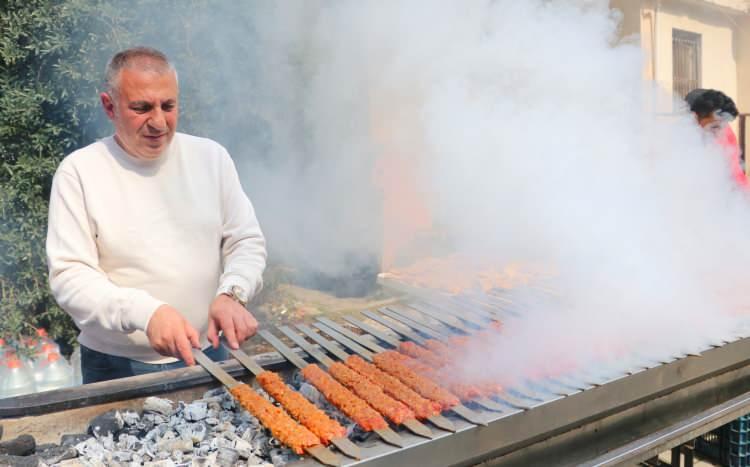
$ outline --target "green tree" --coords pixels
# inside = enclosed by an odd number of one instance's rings
[[[75,0],[61,1],[29,0],[0,1],[0,218],[0,228],[0,335],[15,336],[32,331],[34,327],[43,326],[60,340],[70,342],[77,333],[71,320],[55,303],[49,292],[44,246],[49,192],[54,171],[64,155],[92,141],[105,131],[103,119],[99,116],[97,92],[102,74],[101,65],[120,44],[129,42],[131,35],[121,13],[107,2]]]

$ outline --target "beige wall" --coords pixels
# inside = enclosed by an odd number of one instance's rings
[[[679,29],[701,34],[702,87],[718,89],[736,99],[738,95],[737,62],[735,55],[735,25],[730,15],[719,10],[691,2],[672,0],[663,0],[660,5],[657,15],[655,34],[657,47],[655,55],[656,71],[656,81],[667,90],[672,90],[672,29]]]
[[[738,78],[738,84],[737,103],[742,113],[750,113],[750,16],[739,19],[737,30],[738,32],[735,39],[735,49],[737,52]]]
[[[701,34],[702,44],[702,87],[720,89],[734,99],[742,112],[750,112],[750,16],[739,9],[718,8],[710,5],[704,0],[610,0],[610,7],[620,9],[624,14],[621,35],[626,37],[638,32],[644,55],[643,75],[645,79],[653,79],[669,93],[672,89],[672,30],[679,29]],[[673,111],[671,101],[667,99],[657,105],[661,111],[669,112]],[[737,131],[737,122],[733,125]],[[748,0],[740,0],[746,4]]]

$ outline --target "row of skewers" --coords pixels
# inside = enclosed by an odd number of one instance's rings
[[[309,363],[268,330],[258,333],[299,370],[304,379],[318,390],[329,402],[366,432],[375,432],[384,442],[400,447],[404,445],[403,439],[389,425],[403,427],[415,434],[430,439],[437,435],[422,422],[428,422],[441,430],[456,431],[453,422],[443,416],[443,412],[452,413],[474,424],[487,424],[479,413],[463,404],[468,403],[493,411],[503,411],[509,409],[490,397],[504,391],[501,385],[491,381],[456,382],[446,378],[443,371],[455,361],[455,349],[467,345],[468,339],[492,338],[502,330],[496,315],[488,311],[450,312],[447,317],[435,312],[429,307],[411,304],[409,310],[439,321],[458,333],[450,336],[411,317],[398,307],[380,309],[378,313],[365,311],[364,315],[388,329],[391,333],[353,317],[345,317],[349,328],[323,317],[312,325],[319,330],[297,324],[297,331],[287,326],[277,328],[319,364]],[[346,438],[347,429],[286,384],[278,374],[264,369],[242,351],[230,349],[230,353],[256,376],[257,382],[280,406],[273,404],[250,387],[234,380],[217,365],[197,354],[196,359],[226,385],[239,403],[265,425],[278,440],[300,455],[308,453],[325,465],[340,465],[340,458],[325,446],[332,444],[347,457],[360,458],[359,448]],[[352,332],[353,325],[360,333]],[[331,359],[326,352],[339,360]]]

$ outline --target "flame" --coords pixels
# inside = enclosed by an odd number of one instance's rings
[[[394,266],[402,258],[410,255],[420,243],[420,239],[432,236],[434,232],[433,218],[429,204],[429,196],[421,175],[422,159],[427,152],[424,146],[423,132],[419,124],[419,114],[420,100],[416,91],[408,94],[403,90],[398,91],[381,88],[372,88],[370,92],[370,133],[378,152],[375,164],[374,183],[381,189],[383,206],[383,246],[381,270],[386,270]]]

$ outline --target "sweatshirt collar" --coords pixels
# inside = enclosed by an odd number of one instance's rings
[[[169,145],[159,157],[152,159],[146,159],[134,157],[125,151],[117,142],[114,135],[104,138],[103,142],[114,156],[125,164],[132,167],[144,169],[156,169],[165,163],[171,156],[175,149],[177,137],[177,132]]]

